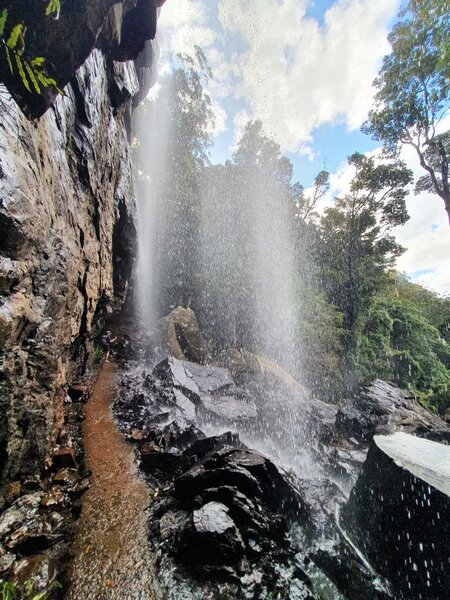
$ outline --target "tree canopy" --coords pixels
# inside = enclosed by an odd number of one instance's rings
[[[442,198],[450,221],[449,152],[448,132],[442,131],[442,123],[450,108],[450,69],[449,65],[450,47],[450,4],[448,0],[410,0],[399,15],[400,19],[389,36],[392,52],[384,58],[382,68],[374,84],[378,91],[375,97],[375,105],[362,129],[375,139],[383,142],[385,151],[394,156],[404,144],[415,149],[420,165],[427,172],[417,185],[417,191],[429,190]]]

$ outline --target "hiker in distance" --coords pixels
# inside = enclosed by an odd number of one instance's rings
[[[103,359],[104,362],[109,362],[109,357],[111,348],[111,344],[115,342],[117,340],[117,336],[113,338],[110,330],[107,330],[105,334],[102,337]]]

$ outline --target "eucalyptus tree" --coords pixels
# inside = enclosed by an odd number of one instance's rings
[[[292,193],[296,217],[306,222],[310,221],[315,222],[319,216],[317,211],[320,202],[325,196],[329,190],[330,186],[329,181],[329,172],[323,169],[316,176],[310,189],[306,191],[301,184],[295,183],[292,187]]]
[[[405,223],[408,218],[405,203],[407,192],[406,187],[412,182],[412,174],[402,161],[397,160],[388,164],[377,164],[374,158],[355,153],[349,159],[349,164],[353,166],[354,173],[348,193],[336,199],[334,205],[326,210],[320,222],[320,229],[323,242],[322,255],[322,281],[330,299],[344,315],[344,326],[346,333],[344,343],[346,351],[350,355],[356,351],[357,341],[357,328],[360,316],[374,294],[385,281],[387,268],[393,265],[395,259],[403,250],[390,233],[393,227]]]
[[[418,182],[416,191],[428,190],[442,198],[450,221],[450,196],[449,173],[450,150],[449,133],[442,129],[442,123],[450,108],[450,0],[410,0],[400,14],[400,19],[389,36],[392,52],[384,58],[382,69],[373,84],[378,91],[375,97],[375,105],[362,129],[375,139],[383,142],[386,153],[392,156],[397,154],[402,146],[410,146],[415,150],[420,164],[426,173]]]

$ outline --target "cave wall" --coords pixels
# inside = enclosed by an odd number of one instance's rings
[[[124,1],[111,8],[111,2],[97,3],[105,12],[103,21],[97,13],[95,34],[91,41],[98,43],[81,67],[74,60],[72,80],[65,88],[65,96],[46,100],[46,113],[38,120],[30,120],[29,104],[26,99],[21,103],[24,113],[3,88],[0,98],[0,484],[36,474],[43,468],[62,421],[62,406],[69,382],[83,370],[95,336],[104,316],[120,309],[126,295],[135,253],[136,229],[131,157],[126,125],[129,121],[132,99],[140,91],[134,63],[119,53],[117,30],[124,27],[126,12],[136,4]],[[87,12],[92,11],[92,4],[83,1]],[[87,53],[84,41],[81,55]]]

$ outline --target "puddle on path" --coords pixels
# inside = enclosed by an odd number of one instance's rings
[[[145,510],[149,503],[149,494],[147,486],[139,476],[132,448],[117,429],[112,416],[111,405],[117,393],[115,364],[107,363],[102,366],[85,409],[86,418],[83,424],[83,436],[87,462],[92,472],[90,489],[83,495],[82,513],[77,523],[72,550],[75,557],[71,569],[71,585],[65,600],[155,600],[151,584],[151,570],[152,560],[147,544],[146,517]]]

